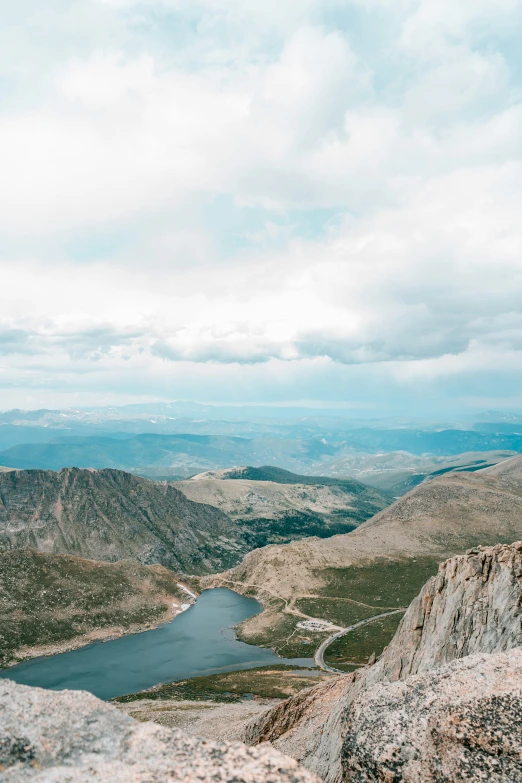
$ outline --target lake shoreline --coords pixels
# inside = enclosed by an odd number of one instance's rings
[[[226,588],[203,590],[196,601],[187,611],[177,612],[173,606],[158,622],[135,627],[131,630],[114,627],[91,633],[59,644],[31,648],[24,659],[0,670],[0,678],[9,678],[24,684],[53,689],[75,689],[88,690],[105,699],[144,689],[169,680],[186,679],[200,675],[257,667],[271,663],[285,663],[288,659],[280,658],[272,649],[246,644],[237,638],[235,628],[247,618],[261,612],[262,608],[258,601],[240,595]]]
[[[183,614],[169,596],[168,598],[169,608],[155,621],[148,621],[144,623],[136,623],[126,627],[120,626],[109,626],[105,628],[94,629],[84,634],[80,634],[71,639],[46,645],[38,645],[20,648],[14,653],[16,659],[10,662],[5,666],[0,666],[0,673],[23,663],[38,658],[46,658],[80,649],[93,644],[109,642],[126,636],[139,634],[154,630],[173,621]],[[200,595],[199,593],[196,598],[195,604]]]

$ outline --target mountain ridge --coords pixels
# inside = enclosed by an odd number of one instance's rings
[[[351,530],[391,503],[391,498],[378,490],[351,479],[344,480],[315,476],[301,476],[273,466],[257,468],[245,467],[205,472],[175,484],[191,500],[209,504],[220,509],[244,528],[246,537],[255,549],[270,543],[285,542],[311,536],[326,537]]]
[[[171,484],[154,482],[114,469],[95,470],[91,469],[65,468],[58,472],[13,470],[0,473],[0,550],[28,548],[56,554],[71,554],[102,561],[133,559],[144,564],[159,563],[179,572],[205,573],[217,569],[222,564],[235,562],[246,549],[235,526],[228,517],[213,507],[192,502]]]

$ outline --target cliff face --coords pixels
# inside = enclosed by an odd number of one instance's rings
[[[429,580],[407,611],[391,643],[375,666],[370,668],[367,675],[371,682],[404,679],[412,674],[430,670],[447,662],[476,653],[498,653],[522,645],[522,542],[472,550],[465,555],[452,558],[440,565],[437,576]]]
[[[97,560],[114,561],[129,558],[144,564],[159,563],[174,570],[190,573],[206,573],[217,570],[237,561],[246,550],[241,543],[234,524],[218,509],[188,500],[180,491],[168,484],[155,483],[117,470],[107,469],[97,471],[69,468],[58,471],[23,470],[0,473],[0,551],[28,548],[49,553],[66,553]]]
[[[268,739],[281,749],[299,759],[327,781],[338,781],[342,776],[341,751],[355,705],[375,686],[402,680],[422,672],[430,672],[452,661],[477,653],[501,653],[522,645],[522,542],[472,550],[465,555],[452,558],[441,565],[437,576],[429,580],[407,611],[390,645],[375,664],[302,694],[277,707],[248,728],[248,740],[254,743]],[[349,754],[345,747],[345,765]]]
[[[22,686],[6,680],[0,682],[0,783],[115,783],[276,783],[320,783],[314,775],[300,768],[296,762],[269,748],[253,749],[240,744],[218,743],[197,738],[150,723],[141,724],[109,705],[84,692],[70,691],[56,692]]]

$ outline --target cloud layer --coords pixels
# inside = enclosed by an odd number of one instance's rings
[[[0,407],[48,400],[53,394],[81,402],[153,397],[190,396],[199,399],[317,399],[402,407],[421,395],[427,404],[521,404],[518,390],[522,376],[522,90],[517,57],[521,1],[351,0],[257,2],[222,0],[79,0],[75,3],[25,1],[9,10],[0,41],[0,167]]]

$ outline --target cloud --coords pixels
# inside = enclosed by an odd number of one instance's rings
[[[0,59],[6,100],[0,119],[0,224],[4,243],[0,251],[1,387],[46,387],[57,379],[68,389],[168,395],[173,383],[185,397],[201,383],[235,396],[237,388],[289,395],[331,394],[326,379],[341,386],[349,377],[367,391],[375,377],[399,384],[440,383],[492,374],[498,379],[498,394],[512,395],[510,374],[521,349],[522,252],[522,175],[520,73],[513,64],[512,49],[519,3],[510,0],[452,3],[421,0],[358,3],[266,2],[213,0],[146,2],[81,0],[71,5],[54,0],[44,8],[26,0],[21,9],[10,8],[7,26],[18,46]],[[25,31],[27,18],[33,26],[33,47]]]

